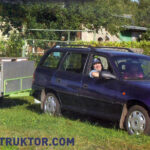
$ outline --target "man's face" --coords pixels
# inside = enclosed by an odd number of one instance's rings
[[[93,65],[94,69],[97,71],[101,71],[102,70],[102,66],[101,63],[97,63]]]

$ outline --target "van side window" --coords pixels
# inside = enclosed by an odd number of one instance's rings
[[[109,62],[107,58],[103,56],[98,56],[100,55],[96,56],[100,59],[102,64],[103,68],[104,71],[108,71],[112,73],[113,73],[112,67],[111,67]]]
[[[53,69],[57,69],[60,61],[64,54],[65,53],[59,52],[51,52],[45,60],[42,65],[43,66],[48,67]]]
[[[84,66],[85,63],[87,58],[87,54],[77,53],[72,53],[68,54],[63,64],[62,65],[61,71],[62,70],[72,72],[78,73],[82,73]]]
[[[94,69],[93,66],[92,62],[94,58],[98,58],[101,62],[102,66],[102,71],[108,71],[112,73],[113,73],[113,71],[112,67],[111,67],[109,62],[107,58],[105,56],[97,55],[91,55],[91,57],[89,63],[89,68],[88,66],[86,74],[89,76],[89,72],[92,72],[90,71]]]

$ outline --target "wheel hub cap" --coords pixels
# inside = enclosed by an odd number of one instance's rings
[[[46,100],[45,104],[44,108],[45,106],[45,112],[49,113],[50,114],[54,114],[56,110],[56,105],[55,98],[53,96],[49,96]]]
[[[128,126],[131,133],[132,134],[137,134],[137,135],[144,132],[144,131],[146,124],[146,120],[143,114],[144,113],[142,113],[138,111],[133,111],[130,115],[128,121]]]

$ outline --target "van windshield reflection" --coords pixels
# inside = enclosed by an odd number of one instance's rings
[[[122,78],[126,80],[150,80],[150,58],[148,57],[135,57],[127,56],[125,57],[116,57],[115,59],[115,63],[120,73]]]

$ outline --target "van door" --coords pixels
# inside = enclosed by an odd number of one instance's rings
[[[43,57],[43,59],[40,63],[35,72],[35,74],[34,85],[46,88],[52,88],[51,85],[52,80],[51,82],[53,76],[56,72],[59,66],[59,65],[65,54],[65,52],[53,51]]]
[[[80,96],[84,104],[84,107],[87,113],[91,114],[95,116],[102,117],[106,119],[111,119],[115,120],[119,119],[122,109],[122,105],[123,104],[119,103],[118,97],[121,95],[120,88],[120,81],[115,79],[105,79],[93,78],[89,77],[89,74],[83,76],[82,87],[80,91]],[[92,57],[99,58],[101,61],[103,70],[113,73],[113,71],[110,67],[110,65],[106,57],[100,56],[101,55],[96,55]]]
[[[61,100],[62,106],[64,108],[73,110],[78,111],[82,109],[82,102],[79,97],[79,91],[82,85],[82,74],[85,64],[87,60],[87,54],[85,53],[69,52],[64,61],[61,65],[60,69],[58,70],[52,80],[52,85],[54,86],[57,91]]]

